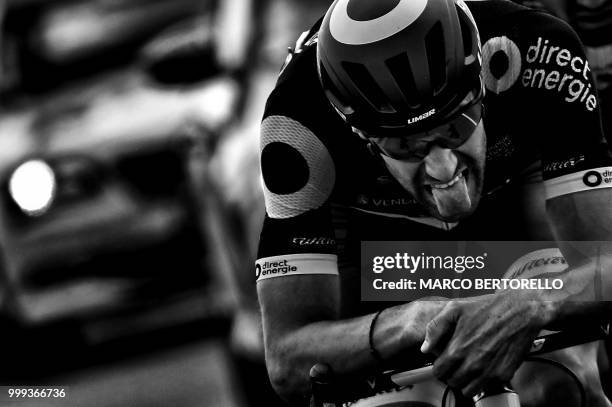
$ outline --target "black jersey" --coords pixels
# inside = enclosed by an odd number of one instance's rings
[[[502,0],[467,3],[479,29],[482,51],[483,76],[486,87],[484,124],[487,138],[487,153],[483,195],[475,213],[457,223],[447,223],[431,217],[418,204],[390,175],[381,159],[368,151],[366,142],[355,135],[334,110],[324,95],[317,75],[316,58],[316,34],[307,38],[286,64],[267,103],[262,124],[261,162],[267,213],[261,237],[257,265],[257,279],[305,273],[340,273],[344,289],[359,291],[358,280],[360,242],[370,240],[526,240],[531,238],[521,206],[523,182],[527,171],[535,168],[542,177],[546,199],[588,189],[612,186],[612,160],[602,135],[598,102],[589,66],[579,39],[568,25],[555,17]]]

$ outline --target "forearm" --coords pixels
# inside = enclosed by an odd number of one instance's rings
[[[569,265],[568,269],[552,278],[560,278],[563,282],[563,288],[559,290],[546,290],[540,293],[540,298],[547,302],[550,311],[548,325],[560,329],[570,329],[580,323],[587,323],[601,319],[610,319],[612,315],[612,277],[612,218],[610,210],[610,202],[612,202],[612,189],[604,188],[559,196],[546,202],[546,209],[550,225],[560,250]]]
[[[540,294],[540,298],[548,304],[550,310],[547,327],[557,329],[568,329],[579,324],[589,323],[612,318],[612,255],[596,255],[579,265],[570,267],[560,275],[553,276],[562,280],[564,288],[557,290],[553,289],[543,290]]]
[[[373,327],[373,345],[384,361],[382,363],[371,354],[369,343],[369,331],[374,315],[372,314],[346,320],[314,322],[280,334],[266,335],[266,360],[271,380],[277,392],[293,404],[297,405],[305,403],[309,390],[309,370],[316,363],[326,363],[330,365],[335,375],[340,376],[370,372],[383,366],[392,366],[395,361],[402,359],[414,349],[416,354],[424,336],[424,326],[417,328],[421,316],[417,309],[421,306],[417,302],[385,309],[378,317]],[[264,320],[265,331],[270,332],[269,321]]]

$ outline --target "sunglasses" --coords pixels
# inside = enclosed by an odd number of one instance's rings
[[[445,123],[430,129],[420,129],[412,132],[408,131],[404,133],[401,128],[390,128],[380,129],[385,133],[393,132],[395,134],[384,135],[353,128],[353,130],[369,141],[368,148],[374,153],[385,155],[393,159],[407,161],[419,161],[426,157],[433,144],[446,148],[453,149],[457,148],[467,141],[474,133],[484,114],[483,100],[485,95],[485,87],[481,76],[479,83],[464,99],[462,103]]]
[[[453,149],[457,148],[467,141],[472,135],[477,127],[483,115],[483,105],[481,100],[478,100],[473,103],[461,109],[452,119],[445,123],[430,130],[415,133],[400,137],[377,137],[368,135],[371,147],[374,151],[387,156],[393,159],[409,161],[419,161],[426,157],[433,144],[444,148]]]

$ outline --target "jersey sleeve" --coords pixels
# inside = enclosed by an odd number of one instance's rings
[[[298,55],[283,70],[276,87],[268,99],[261,127],[260,149],[261,172],[266,208],[266,216],[261,234],[256,265],[257,282],[269,278],[308,274],[338,275],[335,233],[332,224],[330,202],[336,183],[336,164],[317,124],[317,107],[322,102],[312,88],[318,86],[316,75],[312,70],[313,55]]]
[[[547,199],[591,189],[612,187],[612,156],[603,135],[598,97],[590,67],[580,40],[570,26],[561,20],[543,13],[533,13],[528,19],[526,29],[527,43],[524,48],[523,68],[519,79],[523,89],[522,99],[525,109],[517,120],[525,120],[524,126],[533,140],[537,140],[541,151],[542,167],[545,190]]]

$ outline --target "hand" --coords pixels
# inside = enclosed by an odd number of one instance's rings
[[[414,358],[420,356],[418,349],[425,339],[426,327],[431,320],[442,311],[448,300],[437,297],[430,297],[426,298],[385,309],[381,314],[375,325],[373,333],[373,343],[382,358],[386,360],[390,367],[401,369],[407,363],[414,363]]]
[[[448,302],[444,309],[427,325],[425,340],[421,348],[422,353],[430,353],[434,352],[439,354],[434,364],[434,376],[454,388],[461,389],[465,396],[475,395],[489,385],[508,383],[522,362],[534,339],[547,320],[547,311],[544,302],[528,298],[518,292],[506,291],[497,294]],[[442,352],[434,351],[443,348]]]
[[[410,303],[410,308],[408,308],[411,316],[409,324],[406,327],[412,339],[413,343],[422,343],[425,339],[427,326],[446,306],[449,301],[448,299],[441,297],[426,297]]]

